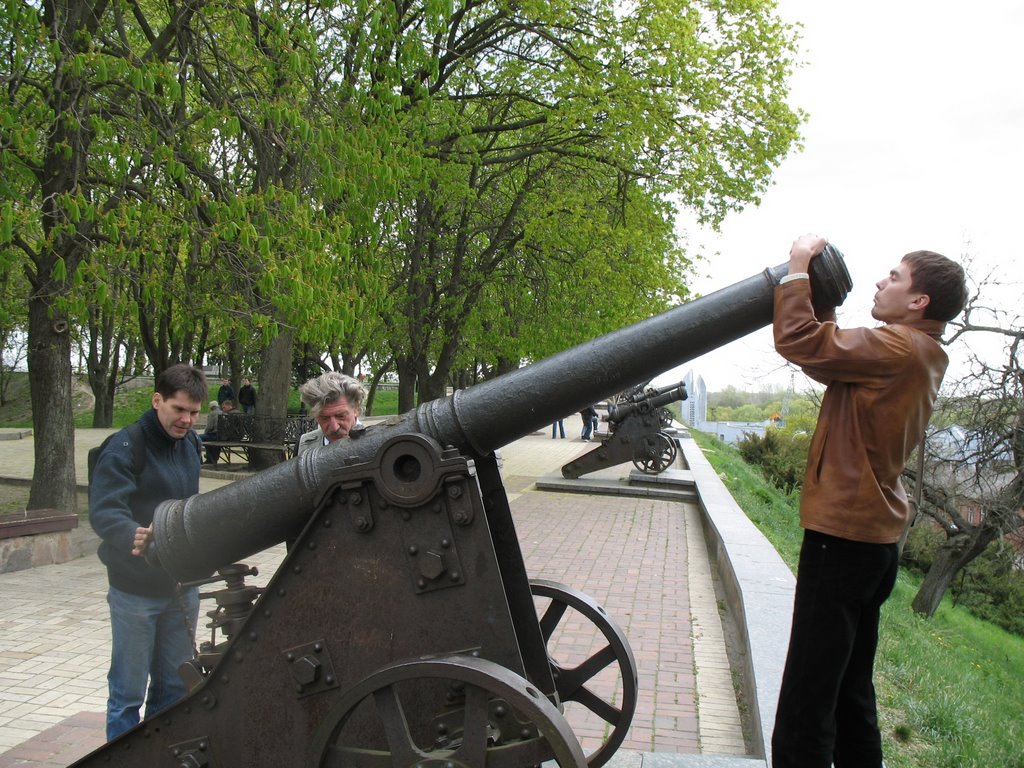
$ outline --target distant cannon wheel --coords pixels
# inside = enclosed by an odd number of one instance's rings
[[[638,674],[636,663],[623,631],[592,598],[584,593],[562,584],[544,580],[532,580],[530,584],[533,597],[550,600],[539,619],[560,702],[564,705],[576,702],[587,710],[565,706],[566,716],[575,730],[596,722],[600,727],[587,729],[608,734],[600,745],[591,752],[584,743],[588,768],[598,768],[606,763],[621,744],[632,721],[637,702]],[[569,608],[585,617],[599,632],[593,632],[594,643],[581,654],[577,619],[565,621]],[[566,647],[560,647],[560,626],[566,637]],[[565,658],[555,659],[569,653],[573,656],[571,663]]]
[[[425,657],[397,662],[373,673],[348,690],[324,720],[325,725],[311,741],[308,764],[328,768],[520,768],[552,760],[564,768],[585,768],[586,760],[579,743],[560,711],[544,694],[513,671],[494,662],[467,655]],[[368,718],[380,736],[366,743],[346,732],[354,717],[362,718],[356,730],[363,733]],[[423,706],[423,690],[446,691],[441,707]],[[424,724],[424,712],[438,713]]]
[[[649,438],[644,439],[641,455],[634,458],[633,462],[635,467],[641,471],[650,474],[657,474],[672,466],[676,459],[678,452],[677,446],[674,439],[663,432],[659,432]]]
[[[661,407],[658,411],[659,420],[662,428],[667,428],[671,427],[674,419],[674,416],[671,410],[665,407]]]

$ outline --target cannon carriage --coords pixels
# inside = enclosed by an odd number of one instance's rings
[[[773,287],[786,270],[783,264],[721,291],[417,409],[215,491],[161,504],[155,513],[152,559],[182,583],[227,583],[209,593],[216,605],[207,615],[219,633],[183,671],[191,690],[183,700],[79,761],[75,766],[411,766],[514,768],[552,761],[562,766],[601,766],[615,753],[629,728],[638,692],[636,665],[624,632],[592,599],[568,586],[528,578],[500,473],[499,448],[557,419],[770,323]],[[811,264],[816,298],[832,306],[841,304],[851,285],[841,256],[832,248]],[[567,662],[551,646],[569,612],[583,616],[599,639],[595,652]],[[284,541],[290,542],[284,560],[263,590],[246,585],[246,558]],[[604,725],[601,743],[584,750],[563,714],[571,706],[583,708]]]

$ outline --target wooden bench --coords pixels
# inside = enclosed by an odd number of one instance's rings
[[[52,509],[41,509],[0,514],[0,539],[60,531],[70,530],[78,526],[78,517],[74,514],[60,512]]]
[[[218,416],[216,427],[217,440],[204,440],[204,446],[210,448],[218,448],[228,464],[234,456],[246,463],[250,463],[249,450],[280,451],[283,461],[294,457],[298,442],[302,434],[315,428],[316,421],[307,417],[272,417],[232,412]]]
[[[207,440],[203,442],[204,448],[216,448],[220,450],[220,457],[230,464],[234,455],[244,463],[249,463],[249,450],[254,449],[261,450],[280,451],[284,461],[295,456],[296,443],[282,443],[260,442],[245,440],[232,441],[218,440]]]

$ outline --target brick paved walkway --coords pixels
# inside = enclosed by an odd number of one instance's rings
[[[632,753],[740,755],[746,754],[713,583],[696,506],[671,501],[537,491],[532,485],[535,478],[553,471],[590,446],[575,440],[551,440],[548,435],[534,433],[503,449],[503,474],[530,579],[550,579],[582,591],[600,603],[627,636],[639,669],[638,708],[617,760]],[[109,642],[105,574],[95,555],[67,563],[0,575],[0,766],[62,766],[102,744]],[[568,620],[559,625],[565,637],[552,647],[559,661],[585,657],[598,639],[591,622]],[[587,751],[600,743],[604,725],[570,704],[566,716]],[[285,554],[277,546],[246,561],[259,566],[263,584]],[[613,670],[592,681],[604,696],[615,699],[619,683]],[[21,442],[31,456],[30,440]]]

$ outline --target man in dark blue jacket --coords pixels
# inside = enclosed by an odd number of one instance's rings
[[[164,500],[186,498],[197,493],[200,467],[199,442],[191,431],[208,391],[202,370],[180,363],[165,370],[157,379],[151,409],[131,428],[123,429],[110,441],[97,460],[90,485],[89,509],[90,523],[102,540],[97,554],[107,567],[112,636],[111,664],[108,675],[107,736],[109,741],[137,725],[145,696],[146,719],[182,698],[187,691],[176,669],[192,656],[199,605],[197,588],[179,591],[169,574],[150,565],[142,555],[149,540],[155,507]],[[144,451],[132,444],[133,436],[142,438]]]

